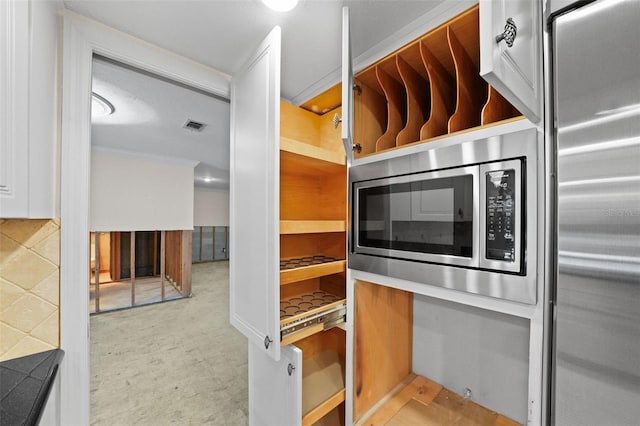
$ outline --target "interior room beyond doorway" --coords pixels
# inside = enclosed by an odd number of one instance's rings
[[[135,232],[90,232],[90,314],[168,301],[191,296],[191,233],[180,231],[139,231]]]

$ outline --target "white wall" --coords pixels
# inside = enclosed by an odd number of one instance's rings
[[[91,157],[90,231],[108,231],[183,230],[193,229],[194,207],[194,163],[135,156],[123,153],[93,148]]]
[[[229,226],[229,191],[212,189],[195,188],[194,193],[194,226]]]
[[[463,396],[466,387],[472,391],[472,400],[525,425],[528,417],[527,408],[529,357],[529,320],[521,318],[415,294],[414,298],[413,355],[413,371],[430,379]]]

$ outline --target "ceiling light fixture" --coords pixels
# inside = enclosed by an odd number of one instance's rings
[[[115,112],[115,107],[105,98],[101,96],[94,92],[92,92],[91,105],[91,113],[92,117],[101,117],[110,115]]]
[[[266,6],[275,11],[282,12],[286,12],[292,10],[297,4],[299,0],[261,0]]]

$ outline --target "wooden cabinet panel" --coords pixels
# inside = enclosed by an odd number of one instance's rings
[[[360,72],[355,77],[357,88],[354,103],[354,142],[361,145],[362,152],[356,156],[368,155],[414,143],[428,142],[434,138],[471,129],[520,116],[520,112],[509,104],[510,97],[502,98],[496,97],[495,88],[502,92],[501,87],[495,87],[490,93],[487,83],[480,77],[480,41],[479,8],[474,6],[383,59]]]

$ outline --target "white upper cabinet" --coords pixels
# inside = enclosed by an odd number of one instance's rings
[[[29,6],[27,2],[11,0],[0,2],[0,74],[0,156],[0,217],[28,217],[29,141],[28,121],[29,109]]]
[[[353,156],[353,149],[354,145],[353,140],[353,109],[354,105],[353,94],[353,74],[352,59],[350,39],[350,20],[348,7],[343,7],[342,36],[342,125],[341,136],[345,149],[348,165],[352,164]]]
[[[279,154],[281,30],[277,26],[265,39],[253,55],[231,80],[230,202],[230,247],[233,252],[230,257],[230,322],[247,337],[250,343],[258,346],[276,360],[280,359],[279,310]]]
[[[540,15],[541,1],[527,0],[480,0],[480,74],[510,102],[533,122],[538,122],[541,117],[542,83],[542,53],[541,49],[542,27]]]
[[[57,189],[57,130],[56,126],[57,92],[56,58],[57,54],[57,10],[61,3],[19,0],[2,0],[0,4],[0,218],[50,218],[58,216],[56,209]]]

